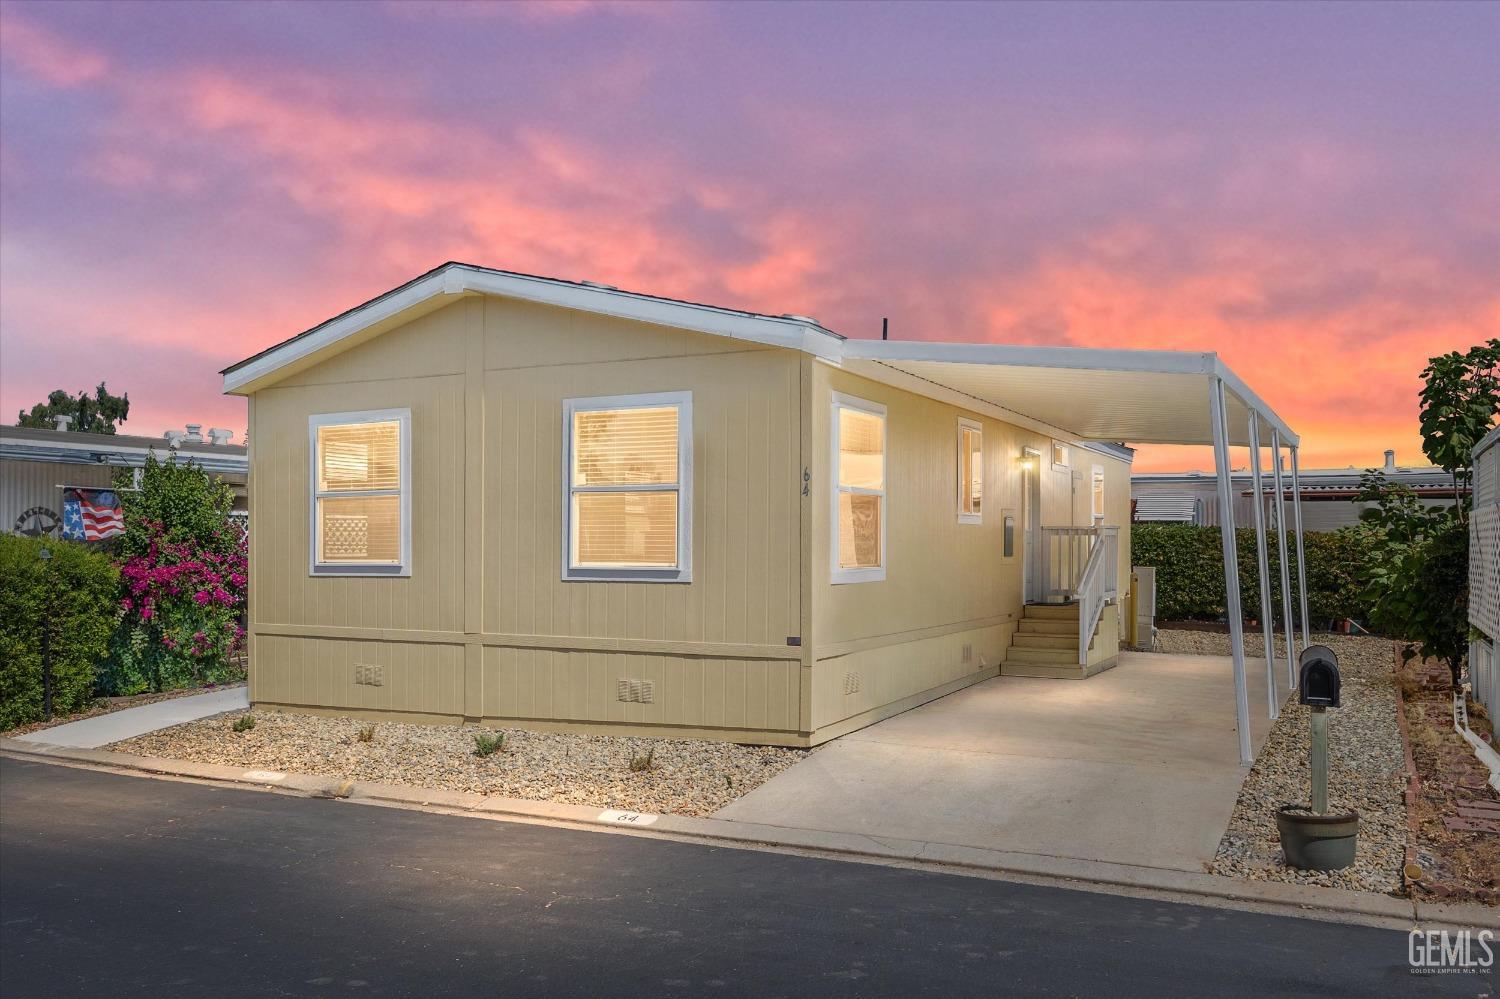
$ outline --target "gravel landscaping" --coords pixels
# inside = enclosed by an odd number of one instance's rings
[[[209,763],[647,812],[706,817],[805,757],[806,750],[745,746],[699,740],[676,740],[533,732],[528,730],[365,722],[360,720],[262,711],[237,711],[170,728],[105,747],[119,752]],[[476,734],[504,734],[503,747],[489,756],[476,756]],[[254,727],[240,733],[233,730],[236,720],[253,713]]]
[[[1407,838],[1403,747],[1397,720],[1398,695],[1393,643],[1389,639],[1326,634],[1312,636],[1314,643],[1326,645],[1339,657],[1342,707],[1329,712],[1330,777],[1329,784],[1330,811],[1358,811],[1360,824],[1355,865],[1340,872],[1301,871],[1285,865],[1273,811],[1282,804],[1306,803],[1309,796],[1309,710],[1292,700],[1283,707],[1241,788],[1229,825],[1209,869],[1210,873],[1249,880],[1290,882],[1392,894],[1402,891],[1402,869]],[[1184,654],[1229,655],[1229,635],[1212,632],[1163,630],[1160,634],[1160,651]],[[1247,652],[1260,649],[1260,634],[1246,634]],[[1278,655],[1285,656],[1285,644],[1277,640]]]

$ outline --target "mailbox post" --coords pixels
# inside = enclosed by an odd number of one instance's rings
[[[1323,870],[1336,870],[1349,866],[1354,860],[1358,823],[1358,813],[1328,815],[1328,709],[1340,707],[1340,678],[1336,655],[1326,646],[1316,645],[1304,649],[1299,658],[1299,702],[1310,709],[1311,750],[1310,754],[1311,792],[1310,806],[1286,805],[1277,810],[1276,819],[1286,860],[1291,866]]]
[[[1328,801],[1327,793],[1328,767],[1327,709],[1339,707],[1341,682],[1336,657],[1328,647],[1319,645],[1305,648],[1300,657],[1299,702],[1310,707],[1311,747],[1311,807],[1315,813],[1321,815],[1327,813]]]

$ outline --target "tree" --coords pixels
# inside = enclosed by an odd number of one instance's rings
[[[230,659],[240,649],[244,634],[240,621],[248,593],[246,535],[242,525],[231,516],[233,495],[229,487],[197,466],[174,455],[162,463],[149,454],[138,491],[121,490],[126,531],[117,544],[123,593],[120,605],[122,616],[102,684],[110,693],[123,694],[223,681],[235,675]]]
[[[1467,524],[1470,499],[1461,488],[1473,482],[1470,464],[1473,446],[1494,426],[1500,413],[1500,340],[1492,339],[1463,353],[1453,352],[1432,358],[1424,370],[1420,412],[1424,454],[1451,474],[1456,489],[1453,507],[1423,507],[1409,488],[1389,482],[1380,471],[1365,475],[1359,499],[1376,504],[1361,515],[1372,529],[1369,537],[1375,556],[1365,568],[1365,583],[1372,602],[1371,619],[1377,628],[1407,639],[1402,658],[1408,660],[1417,654],[1447,662],[1455,690],[1459,686],[1467,644],[1469,542]]]
[[[1491,429],[1500,410],[1500,339],[1492,339],[1463,353],[1455,351],[1432,358],[1422,374],[1425,384],[1420,396],[1421,404],[1420,416],[1424,452],[1433,463],[1449,472],[1453,479],[1456,492],[1471,485],[1469,465],[1473,448]],[[1466,523],[1467,511],[1460,507],[1459,518]]]
[[[107,391],[105,382],[100,381],[91,398],[86,391],[80,391],[76,398],[60,388],[50,393],[46,402],[34,405],[29,412],[19,412],[17,426],[40,429],[54,429],[56,416],[66,415],[72,417],[71,430],[115,435],[117,424],[127,421],[129,409],[128,393],[116,397]]]

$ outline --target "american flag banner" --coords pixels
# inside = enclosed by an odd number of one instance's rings
[[[112,490],[67,489],[64,494],[62,536],[66,540],[98,541],[124,532],[123,513],[118,495]]]

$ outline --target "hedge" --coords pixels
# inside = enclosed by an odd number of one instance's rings
[[[105,652],[119,612],[119,573],[109,556],[77,543],[0,534],[0,731],[43,718],[42,628],[50,623],[50,657],[52,666],[54,713],[63,714],[83,709],[93,698],[96,668]],[[39,558],[42,547],[52,550],[50,562]]]
[[[1138,524],[1131,526],[1132,564],[1157,568],[1156,616],[1159,620],[1220,619],[1225,615],[1225,587],[1219,528],[1171,524]],[[1372,552],[1359,526],[1331,532],[1310,532],[1303,535],[1307,561],[1309,618],[1315,627],[1346,618],[1367,622],[1370,605],[1359,579]],[[1247,619],[1259,617],[1260,609],[1255,534],[1251,528],[1236,531],[1242,611]],[[1279,558],[1275,536],[1267,534],[1273,617],[1281,621],[1281,596]],[[1296,552],[1294,545],[1289,546],[1289,575],[1296,593]],[[1294,603],[1294,616],[1300,614]]]

